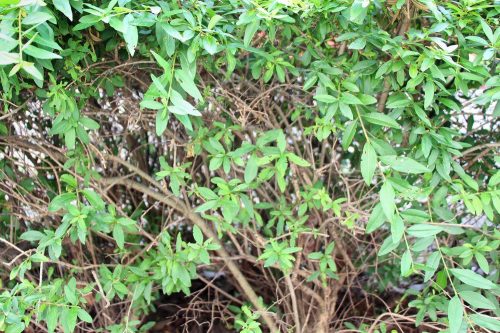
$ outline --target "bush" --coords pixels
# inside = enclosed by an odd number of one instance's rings
[[[386,332],[435,331],[460,332],[500,331],[498,232],[500,198],[497,144],[500,89],[498,58],[500,34],[497,2],[469,0],[445,1],[285,0],[162,1],[0,0],[0,71],[2,115],[0,119],[1,183],[0,258],[0,331],[8,332],[166,332]]]

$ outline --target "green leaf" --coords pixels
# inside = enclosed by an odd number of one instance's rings
[[[165,130],[168,124],[169,118],[168,113],[163,110],[162,111],[158,111],[156,114],[155,123],[156,135],[161,136]]]
[[[19,62],[19,54],[17,53],[9,53],[4,51],[0,51],[0,65],[6,65],[15,64]]]
[[[354,120],[349,123],[346,127],[343,133],[342,140],[342,147],[345,151],[350,146],[355,135],[357,130],[357,120]]]
[[[212,30],[221,19],[223,19],[223,17],[219,15],[215,14],[217,15],[212,16],[208,24],[207,29]]]
[[[395,215],[392,220],[391,223],[391,235],[393,239],[394,244],[395,243],[399,242],[402,238],[404,234],[405,227],[404,222],[399,215]]]
[[[168,24],[163,24],[162,26],[165,32],[172,37],[181,41],[182,42],[186,41],[185,40],[183,36],[181,35],[179,31],[178,31],[170,25]]]
[[[314,99],[320,102],[326,103],[328,104],[335,103],[337,100],[338,99],[333,96],[325,94],[319,94],[321,95],[316,95],[315,94]]]
[[[44,237],[44,234],[41,232],[34,230],[28,230],[21,235],[20,238],[27,241],[38,241]]]
[[[389,253],[398,247],[399,243],[394,243],[391,236],[388,236],[384,241],[378,252],[378,256],[383,256]]]
[[[59,308],[56,306],[49,306],[47,309],[47,314],[45,320],[47,324],[47,329],[49,333],[53,333],[57,327],[57,323],[59,315]]]
[[[439,266],[441,255],[439,251],[435,251],[428,257],[425,270],[424,282],[426,282],[430,280],[434,275],[436,271]]]
[[[401,259],[401,266],[400,268],[401,276],[405,277],[408,276],[411,271],[412,263],[412,259],[411,254],[409,250],[406,250],[402,256]]]
[[[386,220],[386,218],[382,208],[382,205],[379,203],[377,203],[372,211],[369,219],[367,223],[365,231],[367,234],[371,233],[376,230],[381,226],[383,225]]]
[[[462,299],[475,308],[486,309],[491,310],[495,310],[496,308],[495,304],[491,301],[485,297],[483,296],[478,292],[464,290],[460,292]]]
[[[455,295],[449,302],[448,307],[448,317],[449,327],[450,333],[458,333],[460,330],[462,325],[464,310],[463,305],[459,297]]]
[[[20,333],[24,331],[25,327],[24,323],[20,322],[15,322],[17,323],[9,324],[6,330],[5,329],[5,333]]]
[[[408,157],[403,156],[391,155],[387,155],[385,156],[381,156],[380,159],[383,163],[389,166],[393,169],[400,172],[407,173],[417,174],[421,173],[430,172],[430,169],[418,162]]]
[[[166,60],[160,55],[154,51],[152,50],[150,50],[151,53],[154,57],[157,62],[162,68],[165,72],[167,72],[171,70],[171,66],[169,62]]]
[[[29,13],[22,21],[22,25],[37,25],[45,22],[49,20],[50,20],[54,21],[55,19],[53,15],[51,13],[39,11]]]
[[[298,156],[293,153],[288,153],[287,156],[288,160],[293,163],[299,166],[304,167],[309,167],[311,164],[307,161]]]
[[[23,62],[21,68],[26,72],[32,76],[33,78],[38,80],[43,81],[43,76],[39,69],[32,63],[30,62]]]
[[[482,327],[486,329],[491,330],[495,332],[500,332],[500,320],[497,319],[492,317],[481,314],[472,314],[469,316],[473,322]]]
[[[78,310],[78,314],[77,312],[78,317],[81,320],[88,323],[92,323],[93,321],[92,317],[83,309],[81,308],[79,309]]]
[[[377,155],[374,149],[368,141],[364,146],[363,151],[361,158],[361,173],[364,180],[366,184],[370,185],[375,171],[377,167]]]
[[[400,129],[400,125],[392,118],[384,114],[375,112],[371,112],[373,113],[369,113],[362,116],[364,120],[368,121],[370,123],[377,125],[394,128],[396,129]]]
[[[53,0],[54,7],[61,12],[71,21],[73,20],[73,16],[70,4],[70,0]]]
[[[73,150],[75,149],[76,141],[76,133],[75,128],[71,128],[64,134],[65,142],[66,147],[67,145],[68,150]]]
[[[494,35],[491,28],[490,27],[486,22],[485,20],[481,19],[480,21],[482,29],[485,34],[489,40],[492,44],[496,42]]]
[[[341,102],[348,105],[362,105],[363,103],[359,98],[349,93],[345,92],[344,92],[341,94],[340,101]]]
[[[92,130],[96,130],[100,128],[100,126],[97,122],[90,118],[84,116],[79,119],[80,124],[84,126],[86,128]]]
[[[490,270],[489,265],[487,260],[483,254],[479,252],[478,252],[474,255],[479,266],[484,273],[489,274]]]
[[[249,158],[247,164],[245,168],[244,179],[246,183],[250,183],[251,182],[256,178],[258,171],[258,157],[254,154],[252,154]]]
[[[70,303],[74,305],[78,303],[78,298],[76,292],[76,280],[73,278],[71,278],[68,283],[64,286],[64,293],[66,300]]]
[[[74,200],[76,200],[76,194],[74,193],[63,193],[53,198],[51,202],[48,206],[48,211],[51,212],[55,212],[66,207],[68,205]]]
[[[415,113],[420,120],[426,125],[429,127],[432,127],[432,125],[430,121],[425,112],[419,105],[415,104],[414,107],[414,109]]]
[[[434,91],[435,87],[433,81],[429,80],[427,80],[425,85],[424,88],[424,108],[426,109],[432,104],[434,97]]]
[[[174,105],[168,107],[168,110],[174,114],[183,115],[201,116],[201,114],[195,107],[185,100],[182,97],[177,91],[171,89],[171,93],[170,97],[171,101]]]
[[[113,229],[113,237],[117,244],[120,249],[123,249],[124,247],[125,237],[122,226],[119,224],[115,224],[114,228]]]
[[[85,189],[81,191],[85,197],[89,202],[92,206],[99,210],[101,210],[105,208],[105,204],[101,197],[93,190],[91,189]]]
[[[183,90],[194,98],[199,101],[203,100],[202,96],[195,84],[193,78],[184,70],[176,70],[175,73],[175,77],[181,86]]]
[[[215,38],[213,36],[209,35],[204,38],[203,39],[202,44],[204,49],[211,55],[217,53],[217,42]]]
[[[407,233],[412,236],[419,238],[423,238],[433,236],[439,233],[445,229],[439,226],[422,223],[423,224],[420,224],[414,225],[407,229]]]
[[[396,206],[395,203],[395,194],[394,190],[392,186],[389,182],[386,181],[382,186],[380,191],[379,194],[380,198],[380,202],[382,206],[383,211],[385,215],[389,221],[393,221],[392,220],[394,216]]]
[[[62,308],[60,321],[62,326],[65,332],[73,332],[76,325],[78,312],[78,308],[76,307],[64,307]]]
[[[200,228],[196,225],[194,225],[193,228],[193,236],[197,244],[203,244],[203,234]]]
[[[210,200],[199,206],[195,209],[195,212],[199,212],[200,213],[214,208],[218,206],[218,200]]]
[[[449,271],[458,279],[462,282],[473,287],[484,289],[492,289],[496,287],[494,283],[469,269],[462,269],[454,268]]]
[[[246,26],[244,36],[244,44],[245,46],[249,46],[255,34],[259,28],[260,24],[259,20],[256,19]]]
[[[138,31],[137,26],[133,24],[134,18],[133,14],[128,14],[124,16],[123,20],[123,24],[124,30],[123,35],[129,54],[133,56],[135,52],[135,48],[137,47],[138,43]]]
[[[364,38],[359,38],[355,40],[350,44],[349,44],[348,48],[350,49],[357,50],[363,49],[366,45],[366,39]]]

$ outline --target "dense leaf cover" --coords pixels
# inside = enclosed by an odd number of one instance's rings
[[[0,330],[9,333],[42,331],[87,332],[305,332],[500,332],[499,244],[500,180],[497,137],[500,106],[498,2],[478,0],[278,0],[164,1],[0,0],[0,152]],[[173,312],[160,309],[180,298]]]

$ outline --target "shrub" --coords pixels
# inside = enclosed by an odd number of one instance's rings
[[[415,326],[424,331],[500,331],[498,294],[500,179],[497,143],[500,89],[497,65],[500,35],[497,2],[468,0],[446,1],[421,0],[375,1],[356,0],[210,1],[162,1],[0,0],[0,74],[2,115],[0,119],[1,209],[0,330],[8,333],[41,331],[122,332],[170,331],[313,332],[410,332]],[[169,303],[177,304],[175,310],[164,310]]]

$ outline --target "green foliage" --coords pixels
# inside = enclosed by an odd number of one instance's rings
[[[500,177],[497,138],[500,107],[498,3],[482,1],[302,1],[162,1],[0,0],[0,96],[4,114],[0,119],[0,179],[5,198],[1,198],[0,243],[10,251],[0,265],[0,331],[11,333],[27,331],[29,326],[42,325],[49,331],[100,330],[114,332],[142,332],[152,325],[142,324],[161,298],[180,292],[190,296],[194,283],[209,270],[229,270],[231,281],[239,292],[231,296],[248,302],[232,314],[235,329],[255,333],[270,329],[278,316],[283,329],[316,331],[345,328],[386,332],[386,323],[369,325],[327,317],[345,303],[325,305],[342,290],[356,286],[366,293],[401,286],[408,301],[388,310],[415,314],[415,326],[429,323],[450,332],[500,330],[499,283],[499,249]],[[300,306],[324,307],[326,312],[298,318],[297,296]],[[123,304],[127,306],[110,317],[103,309]],[[365,283],[359,280],[365,274],[380,276],[380,281]],[[275,314],[256,297],[261,292]],[[267,281],[257,288],[256,275]],[[418,292],[408,285],[421,285]]]

